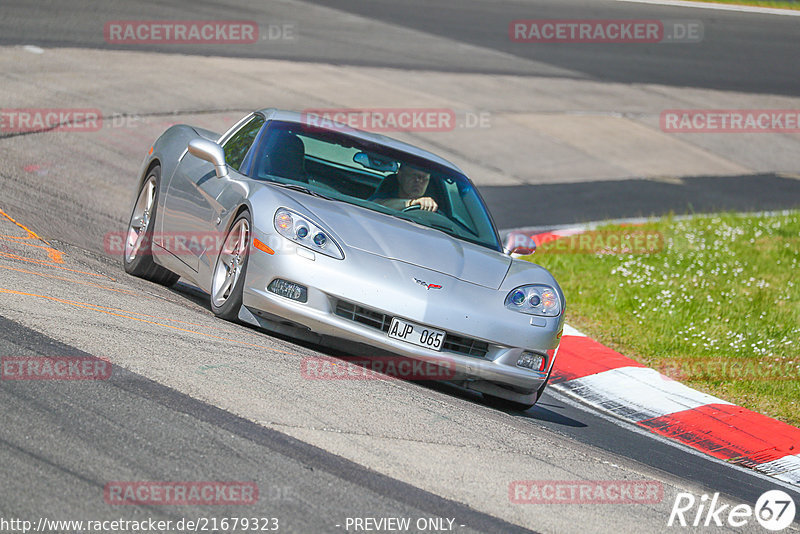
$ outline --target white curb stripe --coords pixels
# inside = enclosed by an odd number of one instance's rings
[[[563,336],[586,337],[588,337],[586,335],[574,328],[567,324],[565,324],[563,330]]]
[[[785,456],[785,457],[758,465],[755,469],[768,475],[793,484],[800,484],[800,454]]]
[[[775,15],[794,16],[800,16],[800,11],[796,10],[772,8],[753,6],[697,2],[678,0],[616,0],[622,2],[637,3],[667,6],[695,8],[737,12]]]
[[[775,478],[791,484],[798,485],[800,486],[800,470],[791,471],[791,472],[775,475],[771,475]],[[756,470],[761,470],[761,465],[755,467]]]
[[[652,369],[637,367],[623,367],[552,385],[556,388],[602,410],[610,412],[629,421],[636,422],[696,408],[709,404],[732,404],[713,396],[699,392],[664,376]]]
[[[561,237],[567,237],[577,235],[584,233],[586,229],[582,227],[575,227],[569,228],[554,230],[551,234]]]

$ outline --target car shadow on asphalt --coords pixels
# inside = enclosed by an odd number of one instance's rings
[[[417,375],[409,380],[386,374],[386,380],[398,380],[406,382],[413,382],[421,387],[491,409],[508,414],[538,421],[579,428],[588,426],[585,424],[557,412],[564,407],[550,397],[546,393],[534,407],[525,411],[512,410],[488,406],[481,394],[448,381],[422,380]],[[364,372],[381,374],[370,363],[381,358],[386,358],[388,354],[372,355],[358,355],[357,349],[351,352],[294,338],[289,336],[271,332],[266,332],[254,326],[241,323],[241,326],[254,330],[266,336],[275,338],[285,342],[295,344],[322,354],[328,357],[340,359],[348,364],[364,368]],[[179,295],[210,311],[209,296],[197,287],[179,280],[170,290]]]
[[[418,383],[429,389],[441,392],[450,396],[457,397],[472,403],[477,404],[496,411],[536,421],[577,428],[583,428],[589,426],[584,423],[559,413],[565,406],[549,396],[546,392],[535,406],[527,410],[523,411],[493,407],[488,406],[480,393],[474,392],[452,383],[428,381]]]
[[[564,407],[555,403],[549,404],[547,402],[548,398],[545,396],[532,408],[522,413],[522,416],[542,422],[548,422],[559,425],[577,428],[584,428],[588,426],[584,423],[554,411]]]

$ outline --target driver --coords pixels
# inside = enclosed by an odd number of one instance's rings
[[[434,212],[438,210],[438,204],[434,199],[428,196],[423,196],[427,189],[430,179],[430,173],[418,168],[414,167],[409,164],[403,164],[397,174],[397,179],[398,185],[395,197],[375,198],[374,201],[383,205],[397,210],[401,210],[418,204],[422,210]]]

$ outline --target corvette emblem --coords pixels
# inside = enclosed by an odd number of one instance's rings
[[[434,289],[442,289],[443,286],[438,284],[430,284],[424,281],[414,277],[414,281],[418,284],[425,287],[429,290]]]

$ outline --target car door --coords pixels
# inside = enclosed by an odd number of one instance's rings
[[[221,140],[229,175],[223,179],[218,178],[211,163],[186,153],[182,157],[169,184],[164,203],[165,209],[163,219],[163,238],[165,248],[197,273],[200,266],[200,259],[210,247],[215,246],[222,236],[217,236],[216,224],[226,208],[219,200],[225,190],[242,178],[239,170],[258,133],[265,121],[261,115],[255,114],[242,123],[236,131]]]

